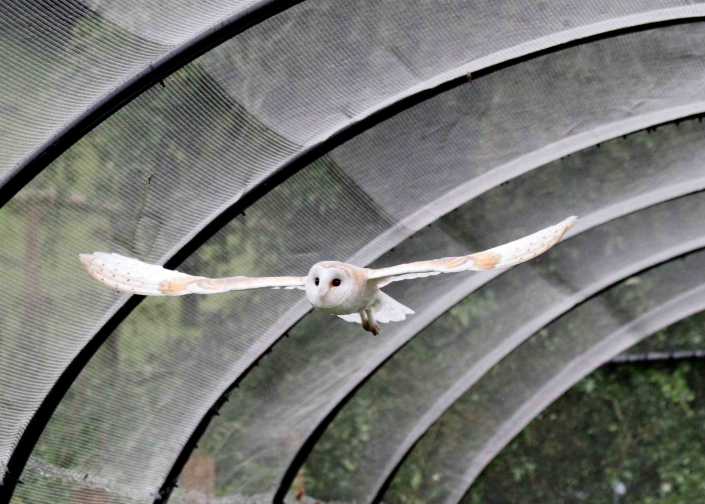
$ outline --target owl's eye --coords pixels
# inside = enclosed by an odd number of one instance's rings
[[[342,282],[338,279],[334,279],[332,282],[332,285],[335,287],[339,286],[341,283]]]
[[[318,286],[319,284],[319,279],[317,276],[314,281],[315,285]]]

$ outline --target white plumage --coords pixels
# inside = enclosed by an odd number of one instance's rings
[[[193,276],[146,263],[114,253],[79,254],[79,258],[85,270],[96,280],[115,289],[140,295],[163,296],[179,296],[189,294],[213,294],[236,290],[265,288],[304,289],[313,307],[338,316],[349,322],[361,323],[365,330],[379,335],[378,322],[383,323],[403,320],[413,311],[379,290],[393,281],[405,280],[444,273],[452,273],[471,270],[479,271],[512,266],[536,257],[556,244],[578,220],[573,216],[560,223],[518,240],[489,250],[468,255],[416,262],[380,269],[363,268],[340,262],[321,262],[314,265],[305,277],[259,277],[253,278],[240,276],[214,279]]]

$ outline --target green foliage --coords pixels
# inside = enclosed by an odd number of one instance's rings
[[[705,419],[705,361],[688,362],[611,365],[598,369],[561,397],[517,436],[484,471],[465,498],[463,503],[571,503],[583,501],[599,503],[689,503],[704,502],[705,482],[705,439],[701,430]],[[615,495],[614,488],[620,483],[626,486],[626,495]]]

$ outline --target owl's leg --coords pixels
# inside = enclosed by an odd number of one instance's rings
[[[368,320],[368,329],[366,329],[376,336],[380,334],[380,330],[378,325],[374,317],[372,309],[370,308],[365,310]]]
[[[368,318],[365,310],[363,310],[359,312],[362,322],[362,326],[365,331],[371,331]]]

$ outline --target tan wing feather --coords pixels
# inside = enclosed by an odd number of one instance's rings
[[[305,277],[262,277],[258,278],[236,277],[212,279],[204,277],[198,277],[166,269],[160,266],[147,264],[136,259],[114,254],[96,252],[92,254],[80,254],[79,258],[84,268],[91,277],[108,286],[119,290],[135,294],[155,296],[179,296],[187,294],[212,294],[238,290],[265,288],[280,289],[304,288]]]
[[[465,256],[453,257],[410,263],[371,271],[369,280],[377,280],[377,286],[382,287],[394,281],[423,277],[433,275],[471,270],[480,271],[512,266],[529,260],[543,253],[558,243],[565,233],[577,223],[577,217],[572,216],[558,224],[544,229],[521,239],[484,251]]]

